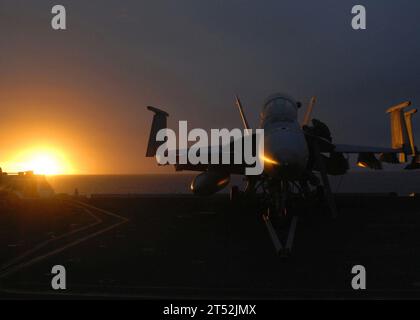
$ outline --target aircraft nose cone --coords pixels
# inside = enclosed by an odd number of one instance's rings
[[[291,140],[285,142],[279,139],[275,135],[266,139],[264,149],[264,171],[271,176],[292,180],[297,178],[301,175],[305,168],[307,159],[306,149],[301,147],[301,144],[293,144]]]
[[[292,158],[276,156],[268,156],[268,155],[264,157],[264,168],[265,172],[272,176],[280,177],[286,179],[292,179],[297,176],[301,173],[302,169],[299,163]]]

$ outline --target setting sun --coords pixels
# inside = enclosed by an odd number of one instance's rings
[[[72,167],[62,152],[51,148],[34,148],[25,151],[19,154],[11,161],[7,162],[4,169],[11,172],[33,171],[35,174],[48,175],[69,174],[74,173]]]
[[[62,173],[63,170],[60,166],[59,162],[55,156],[50,154],[38,154],[40,155],[35,155],[34,158],[30,159],[28,162],[28,167],[37,174],[52,175]]]

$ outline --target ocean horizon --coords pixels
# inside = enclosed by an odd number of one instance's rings
[[[190,193],[190,186],[192,179],[198,174],[172,173],[170,174],[120,174],[104,175],[63,175],[47,176],[47,180],[54,189],[56,193],[74,194],[76,189],[80,195],[103,194],[186,194]],[[333,192],[338,193],[382,193],[395,192],[401,195],[407,195],[413,193],[420,193],[420,171],[351,171],[343,176],[330,176]],[[244,180],[242,176],[232,176],[230,185],[244,186]],[[229,192],[229,186],[220,192],[224,193]]]

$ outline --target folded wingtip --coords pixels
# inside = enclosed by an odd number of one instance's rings
[[[167,112],[155,107],[151,106],[147,106],[147,109],[157,114],[161,114],[166,116],[167,117],[170,115]]]

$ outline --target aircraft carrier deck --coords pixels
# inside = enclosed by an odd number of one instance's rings
[[[252,206],[233,208],[226,195],[203,198],[163,195],[146,196],[130,195],[98,195],[88,198],[58,197],[54,199],[15,200],[1,203],[0,226],[1,257],[0,276],[0,298],[156,298],[231,299],[254,298],[283,299],[306,298],[312,299],[339,298],[420,298],[420,197],[413,196],[340,194],[336,196],[339,211],[337,219],[331,220],[323,213],[324,209],[310,204],[296,204],[295,209],[301,213],[291,258],[281,259],[276,255],[263,222]],[[51,290],[51,268],[55,265],[65,265],[67,276],[67,289],[62,291]],[[367,290],[354,291],[351,286],[351,270],[354,265],[364,265],[367,273]]]

